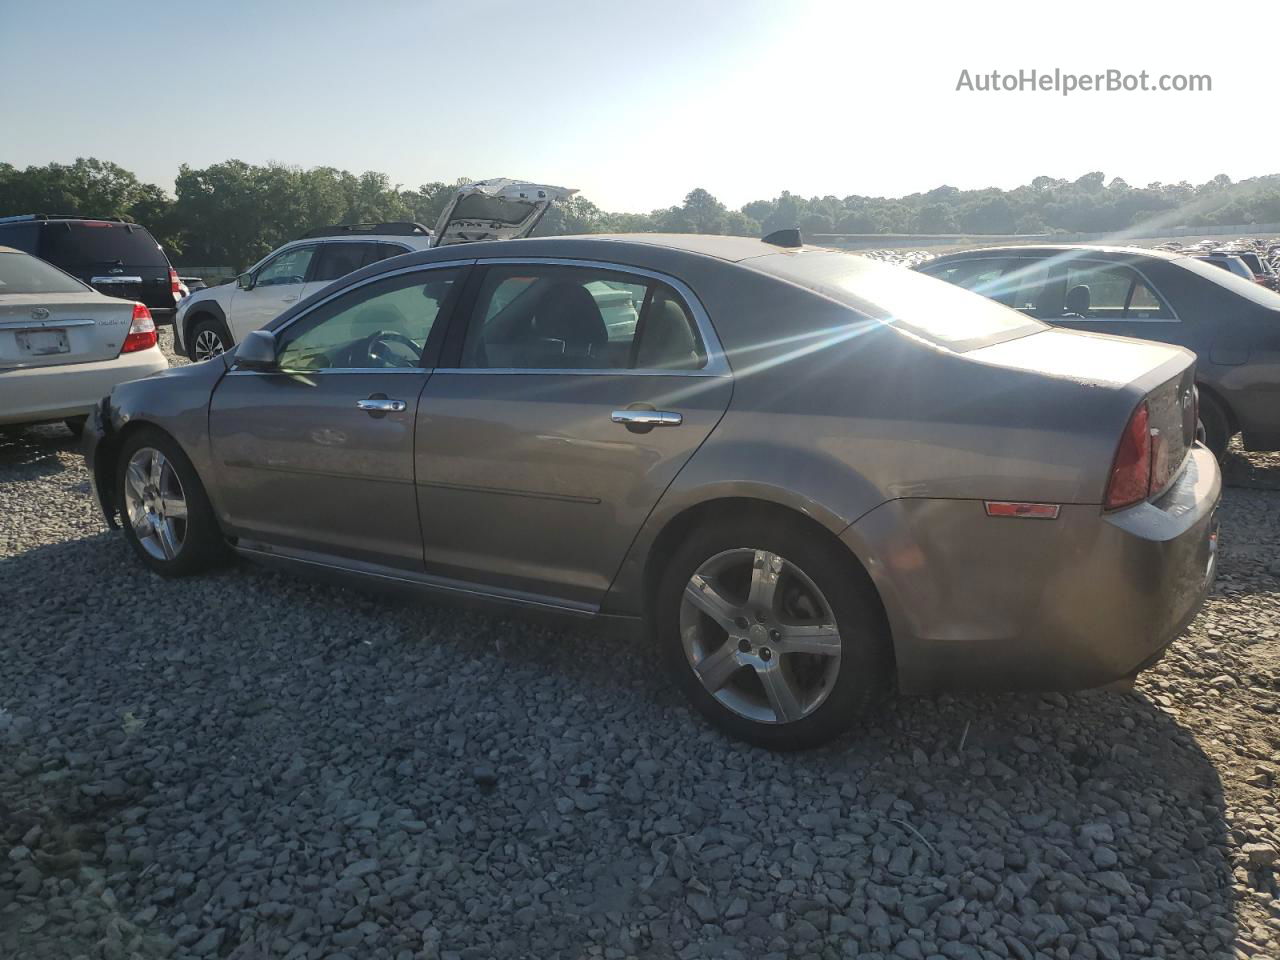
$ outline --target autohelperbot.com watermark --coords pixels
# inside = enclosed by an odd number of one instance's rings
[[[1054,93],[1064,96],[1079,92],[1125,93],[1140,92],[1180,92],[1202,93],[1213,92],[1213,78],[1208,74],[1176,73],[1153,74],[1145,69],[1137,72],[1114,69],[1090,73],[1077,73],[1056,68],[1050,71],[1031,68],[1012,71],[974,71],[962,69],[956,83],[955,91],[999,93],[1031,92]]]

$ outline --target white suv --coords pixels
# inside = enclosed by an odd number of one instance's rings
[[[421,224],[408,222],[344,225],[319,228],[278,248],[232,282],[199,290],[181,301],[174,317],[175,348],[198,362],[228,351],[249,332],[265,325],[295,302],[321,290],[332,281],[369,264],[401,254],[447,244],[524,237],[532,231],[553,202],[570,197],[576,190],[495,178],[463,186],[442,212],[434,233]]]

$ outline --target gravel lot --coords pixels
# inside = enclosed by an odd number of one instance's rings
[[[53,428],[0,444],[0,957],[552,958],[703,957],[1099,958],[1280,956],[1280,898],[1275,871],[1280,827],[1280,457],[1234,456],[1223,514],[1221,579],[1207,609],[1133,693],[905,699],[846,741],[817,752],[781,757],[726,741],[689,714],[642,643],[331,588],[241,565],[201,579],[168,582],[146,573],[98,517],[75,445]]]

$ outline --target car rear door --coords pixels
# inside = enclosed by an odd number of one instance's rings
[[[333,281],[367,265],[383,259],[394,254],[384,251],[391,245],[367,240],[346,240],[338,239],[322,242],[310,264],[310,270],[300,293],[301,299],[305,299],[329,285]],[[395,252],[400,253],[405,252],[404,248],[396,247]]]
[[[432,265],[373,278],[322,301],[275,332],[279,367],[264,371],[234,368],[220,381],[210,401],[209,429],[224,525],[247,547],[349,563],[360,562],[415,571],[423,566],[414,483],[414,429],[419,394],[428,379],[439,326],[464,268],[457,265]]]
[[[676,279],[626,267],[595,263],[500,260],[477,269],[453,325],[442,364],[423,390],[417,427],[416,478],[426,570],[430,574],[481,585],[496,593],[591,609],[601,601],[637,531],[665,489],[718,422],[728,405],[732,382],[707,317],[691,291]],[[639,323],[609,325],[598,298],[606,291],[606,310],[617,312],[617,300],[629,293]]]

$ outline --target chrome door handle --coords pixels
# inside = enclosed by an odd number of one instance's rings
[[[683,421],[682,414],[676,412],[636,409],[614,410],[611,416],[612,422],[632,426],[663,427],[680,425]]]
[[[356,401],[356,407],[364,411],[381,413],[392,412],[402,412],[406,410],[407,406],[406,402],[401,400],[382,398],[369,398]]]

